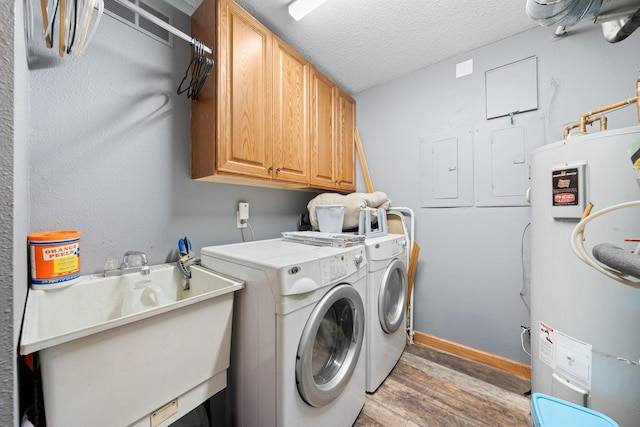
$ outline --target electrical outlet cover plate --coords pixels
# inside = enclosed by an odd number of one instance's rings
[[[246,228],[249,217],[249,204],[245,202],[239,202],[238,206],[237,217],[237,228]]]
[[[239,210],[237,213],[237,228],[245,228],[247,227],[247,223],[245,219],[241,219]]]

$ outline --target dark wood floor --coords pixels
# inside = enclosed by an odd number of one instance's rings
[[[478,362],[470,361],[419,343],[407,347],[400,360],[390,375],[375,393],[367,395],[367,400],[354,426],[405,426],[410,427],[421,426],[490,426],[531,427],[529,390],[530,392],[530,381]]]

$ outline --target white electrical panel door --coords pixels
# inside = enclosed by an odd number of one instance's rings
[[[421,139],[421,207],[446,207],[473,206],[473,158],[472,133],[470,129],[459,129]]]
[[[480,207],[497,206],[527,206],[526,191],[530,185],[529,168],[531,151],[545,144],[544,125],[544,116],[538,112],[525,115],[518,115],[512,118],[498,119],[476,129],[474,135],[474,173],[475,205]]]
[[[456,138],[449,138],[432,142],[432,160],[431,164],[433,179],[433,198],[438,199],[456,199],[458,196],[458,142]]]
[[[492,180],[491,187],[493,197],[501,197],[520,196],[526,192],[526,174],[527,174],[525,162],[525,130],[523,126],[513,126],[509,128],[497,130],[491,133],[491,160],[492,164],[491,175]]]

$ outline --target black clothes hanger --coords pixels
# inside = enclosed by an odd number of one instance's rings
[[[213,68],[214,63],[212,59],[205,56],[204,46],[202,42],[195,40],[194,43],[194,51],[191,60],[183,78],[176,92],[180,94],[187,92],[187,97],[193,100],[196,100],[198,95],[205,83],[206,79]],[[189,80],[188,84],[185,88],[184,86],[188,79]]]

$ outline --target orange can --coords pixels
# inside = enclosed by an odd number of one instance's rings
[[[36,289],[53,289],[73,284],[80,275],[80,232],[71,230],[60,230],[35,233],[28,235],[31,269],[31,288]]]

